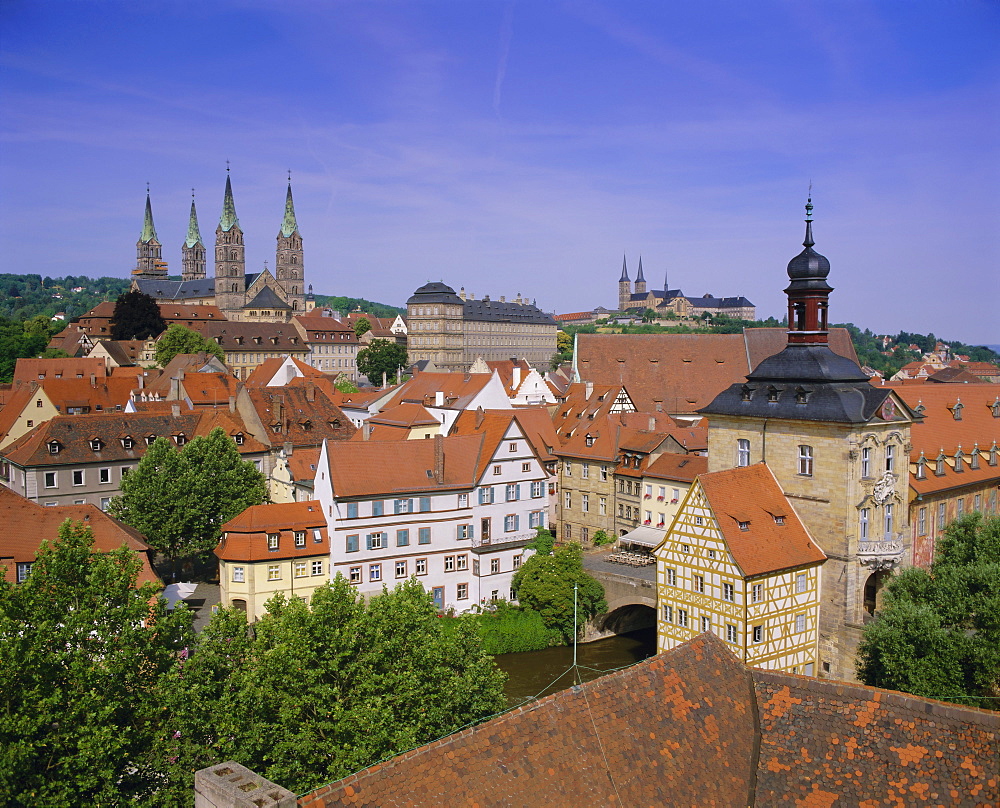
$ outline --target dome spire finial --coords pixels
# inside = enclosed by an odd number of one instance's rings
[[[803,245],[808,248],[815,245],[812,234],[812,216],[813,206],[811,198],[812,184],[810,179],[807,201],[805,206],[806,214],[806,233]]]

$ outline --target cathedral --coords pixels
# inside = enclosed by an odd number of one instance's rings
[[[718,298],[708,293],[700,297],[688,297],[679,289],[669,289],[665,272],[663,290],[648,290],[640,256],[637,275],[633,289],[625,258],[618,284],[618,311],[640,314],[649,309],[661,316],[672,314],[679,318],[694,319],[706,315],[725,315],[736,319],[754,320],[756,316],[754,305],[743,296]]]
[[[137,244],[137,264],[132,273],[132,289],[150,295],[159,303],[174,303],[215,305],[229,321],[286,322],[312,308],[312,294],[306,295],[302,239],[295,216],[290,179],[287,190],[283,217],[277,237],[276,257],[273,275],[266,266],[259,272],[246,272],[244,237],[237,215],[228,169],[222,211],[215,235],[215,262],[214,277],[207,277],[207,249],[201,236],[195,204],[192,199],[187,235],[182,246],[182,273],[179,280],[168,275],[167,262],[162,259],[162,244],[157,240],[148,188],[142,233]]]

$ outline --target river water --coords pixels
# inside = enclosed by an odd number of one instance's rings
[[[528,652],[499,655],[494,658],[498,667],[509,675],[505,691],[509,706],[516,706],[533,697],[547,695],[572,686],[577,680],[571,669],[573,661],[573,648],[563,646]],[[655,654],[656,639],[655,628],[648,628],[577,646],[577,661],[580,679],[587,681],[639,661]]]

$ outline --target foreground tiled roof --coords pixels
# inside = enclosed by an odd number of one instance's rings
[[[248,508],[222,526],[223,537],[214,551],[217,557],[224,560],[249,562],[270,559],[296,558],[328,554],[330,550],[326,522],[319,501],[300,502],[256,505]],[[306,532],[305,543],[302,547],[295,547],[294,533],[299,531]],[[278,549],[270,549],[267,538],[268,534],[279,534]],[[319,542],[313,530],[318,530]]]
[[[896,693],[743,667],[716,636],[707,633],[675,649],[618,672],[559,693],[364,770],[298,798],[304,808],[347,806],[391,807],[468,806],[495,808],[514,806],[676,806],[837,808],[841,806],[994,805],[1000,797],[996,760],[1000,714],[953,706]]]
[[[645,468],[645,475],[653,478],[687,482],[692,482],[699,474],[705,474],[708,470],[708,458],[701,456],[665,452]]]

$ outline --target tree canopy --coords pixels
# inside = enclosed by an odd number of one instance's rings
[[[1000,517],[972,513],[948,525],[939,543],[937,554],[931,569],[909,568],[890,580],[884,596],[884,609],[866,626],[858,654],[858,676],[866,684],[908,692],[925,697],[965,703],[994,709],[1000,702]]]
[[[221,525],[250,506],[263,503],[267,496],[266,478],[253,464],[242,459],[232,438],[217,427],[206,437],[195,437],[178,452],[164,437],[157,438],[134,469],[121,481],[120,495],[111,500],[110,513],[144,534],[152,548],[172,559],[210,553],[219,539]]]
[[[260,774],[300,793],[442,736],[503,709],[503,676],[483,651],[474,626],[459,620],[445,630],[430,597],[415,579],[365,601],[339,574],[332,583],[315,590],[310,604],[276,595],[249,639],[242,613],[222,610],[196,642],[191,658],[178,667],[162,689],[167,723],[162,732],[161,759],[171,760],[170,777],[181,782],[194,770],[228,758],[237,760]]]
[[[209,353],[224,361],[225,357],[224,351],[218,344],[196,332],[177,323],[172,323],[161,337],[156,342],[155,357],[157,364],[164,368],[177,354],[193,354],[201,352]]]
[[[120,295],[117,299],[112,318],[111,339],[118,340],[146,339],[160,335],[167,327],[154,298],[141,292],[132,290]]]
[[[161,708],[154,700],[153,682],[176,664],[176,654],[191,641],[191,614],[184,608],[169,613],[152,584],[136,585],[140,562],[126,547],[106,554],[92,552],[91,528],[66,521],[53,545],[44,542],[26,581],[14,585],[0,578],[0,688],[5,696],[0,705],[0,800],[3,804],[61,806],[127,804],[154,793],[160,782],[151,760]]]
[[[372,328],[370,320],[366,317],[361,317],[355,322],[354,327],[355,334],[359,338],[364,334],[371,330]]]
[[[340,392],[346,394],[357,393],[360,389],[351,381],[346,374],[341,373],[334,381],[333,386]]]
[[[582,569],[582,550],[579,544],[571,543],[558,547],[551,555],[538,553],[527,559],[512,578],[512,588],[519,603],[540,613],[546,626],[559,631],[568,643],[574,638],[574,583],[577,587],[578,631],[585,620],[605,611],[607,606],[602,585]]]
[[[407,366],[408,362],[407,352],[404,346],[382,339],[374,339],[367,348],[360,350],[357,355],[357,369],[366,376],[372,384],[377,385],[382,383],[383,375],[390,379],[394,379],[398,370]]]
[[[15,321],[0,317],[0,383],[8,383],[12,381],[17,359],[22,358],[30,358],[38,356],[44,351],[53,333],[52,325],[47,317],[40,315],[27,320]]]

